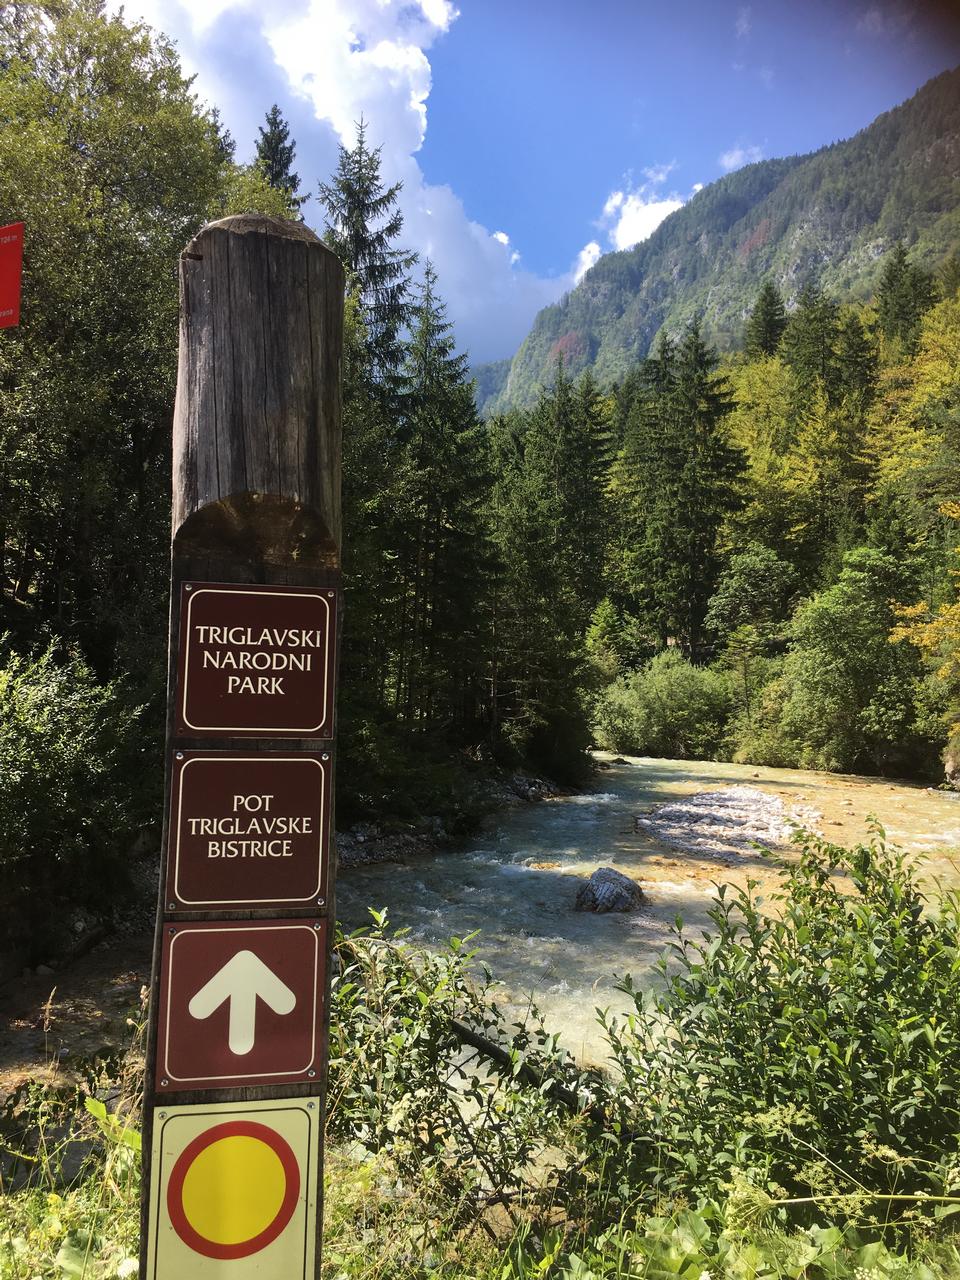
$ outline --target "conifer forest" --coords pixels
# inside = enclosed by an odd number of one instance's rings
[[[441,822],[450,841],[471,837],[489,813],[489,779],[532,775],[571,795],[598,790],[597,753],[849,775],[960,789],[960,184],[955,167],[925,189],[927,221],[900,205],[870,224],[871,254],[856,279],[756,255],[714,309],[692,288],[628,347],[603,280],[629,291],[628,267],[665,280],[697,238],[659,240],[601,262],[534,331],[512,368],[472,367],[448,316],[442,274],[406,240],[399,185],[385,179],[381,141],[362,118],[330,173],[305,173],[284,107],[266,101],[250,164],[218,114],[199,100],[171,41],[92,0],[0,5],[0,219],[27,224],[23,321],[0,338],[0,924],[35,966],[75,905],[99,920],[131,893],[130,850],[157,838],[162,792],[169,591],[171,419],[177,373],[178,255],[205,222],[243,211],[296,220],[319,208],[315,229],[346,269],[343,423],[344,614],[338,710],[337,828]],[[935,912],[882,836],[846,851],[807,833],[774,920],[760,912],[749,891],[717,900],[707,941],[680,942],[654,996],[635,993],[636,1013],[607,1027],[612,1070],[576,1067],[536,1018],[517,1038],[456,937],[448,952],[414,961],[374,913],[382,950],[342,937],[333,1012],[331,1157],[344,1197],[331,1200],[334,1276],[608,1277],[960,1276],[946,1218],[956,1212],[960,1153],[956,894]],[[58,1263],[36,1263],[39,1237],[0,1210],[0,1277],[132,1275],[133,1238],[72,1222],[57,1235]],[[503,1095],[471,1067],[457,1085],[469,1103],[458,1111],[439,1064],[458,1061],[444,1029],[453,1017],[512,1054]],[[922,89],[906,127],[957,137],[960,70]],[[134,1167],[90,1077],[87,1108],[109,1148],[111,1195]],[[757,186],[736,217],[793,180],[796,157],[719,181]],[[678,215],[732,237],[730,205],[708,187]],[[382,1258],[367,1272],[345,1241],[405,1238],[404,1270]],[[0,1144],[14,1144],[15,1118],[38,1101],[22,1091],[0,1113]],[[588,305],[601,335],[593,347],[560,332]],[[408,1184],[430,1205],[415,1231],[403,1216]],[[841,864],[859,896],[851,914],[830,878]],[[646,1017],[681,1030],[649,1043],[632,1022]],[[381,1090],[366,1094],[346,1065],[355,1054]],[[533,1190],[529,1175],[546,1147],[559,1152]],[[351,1164],[351,1143],[377,1151],[377,1166]],[[0,1158],[11,1204],[21,1185]],[[744,1095],[754,1118],[742,1124],[733,1100]],[[870,184],[851,166],[849,192]]]

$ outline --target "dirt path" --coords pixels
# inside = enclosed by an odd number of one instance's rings
[[[26,1080],[66,1083],[74,1078],[77,1060],[89,1059],[102,1050],[122,1050],[130,1045],[141,1007],[141,989],[149,983],[152,937],[149,933],[111,938],[69,965],[52,972],[32,972],[0,988],[0,1100]]]

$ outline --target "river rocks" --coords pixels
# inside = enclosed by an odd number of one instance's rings
[[[575,905],[576,910],[604,913],[613,911],[626,912],[634,910],[641,906],[644,900],[643,891],[637,883],[624,874],[609,867],[601,867],[596,870],[578,892]]]
[[[788,810],[780,796],[744,785],[734,785],[697,793],[678,800],[658,805],[646,813],[634,816],[634,827],[638,834],[652,836],[658,841],[699,857],[720,858],[743,853],[754,854],[756,845],[771,849],[789,843],[795,823],[816,831],[822,818],[819,812],[807,805],[794,804]]]

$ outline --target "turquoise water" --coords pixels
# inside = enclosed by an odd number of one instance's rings
[[[479,931],[474,946],[503,986],[505,999],[520,1013],[532,996],[569,1049],[582,1060],[598,1061],[605,1053],[595,1007],[626,1010],[627,1000],[614,989],[614,975],[630,972],[637,981],[655,981],[655,961],[670,941],[671,926],[678,913],[692,930],[703,926],[718,881],[759,880],[763,893],[775,888],[776,874],[762,854],[752,850],[713,859],[667,846],[634,827],[634,816],[657,804],[697,792],[739,784],[777,794],[787,806],[798,803],[821,812],[824,835],[842,844],[863,837],[867,813],[875,813],[904,846],[933,855],[933,871],[958,880],[952,856],[960,846],[960,797],[880,780],[726,764],[632,758],[597,773],[592,792],[509,808],[468,846],[409,861],[344,868],[338,879],[338,915],[346,928],[368,923],[367,907],[386,908],[393,926],[410,928],[413,940],[434,947],[448,937]],[[633,915],[595,915],[572,910],[581,880],[602,865],[613,866],[642,883],[646,906]]]

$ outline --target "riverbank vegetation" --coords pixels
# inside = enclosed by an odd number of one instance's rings
[[[960,1276],[960,1256],[951,1229],[960,1205],[960,899],[952,890],[928,901],[900,855],[876,831],[867,843],[846,851],[805,834],[784,872],[776,913],[760,913],[754,890],[719,891],[705,935],[676,934],[655,989],[637,990],[623,977],[635,1011],[617,1020],[603,1014],[611,1070],[581,1069],[572,1061],[533,1007],[520,1023],[498,1006],[496,984],[477,967],[470,939],[453,939],[439,955],[420,952],[378,912],[370,930],[338,939],[339,970],[333,984],[328,1131],[326,1276],[345,1277],[689,1277],[914,1277]],[[108,1278],[133,1275],[137,1216],[137,1090],[141,1058],[86,1062],[75,1086],[58,1091],[30,1084],[9,1100],[2,1117],[4,1197],[0,1203],[0,1275],[15,1280],[42,1275]]]

